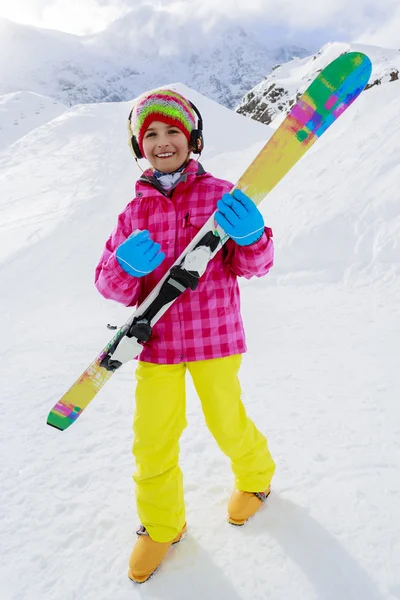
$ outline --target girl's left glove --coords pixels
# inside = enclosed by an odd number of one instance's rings
[[[262,237],[264,230],[264,220],[262,215],[252,200],[240,190],[236,189],[232,194],[228,193],[224,194],[221,199],[217,202],[217,211],[215,214],[215,220],[230,237],[240,246],[247,246],[257,241]]]

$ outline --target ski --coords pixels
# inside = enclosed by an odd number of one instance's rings
[[[369,58],[363,53],[351,52],[338,57],[322,70],[292,108],[290,112],[234,186],[245,193],[258,205],[338,117],[351,105],[364,89],[370,78],[372,67]],[[63,431],[75,422],[113,373],[124,363],[138,356],[151,335],[152,327],[178,298],[188,289],[194,290],[209,262],[229,238],[215,221],[213,214],[141,305],[137,307],[125,324],[120,328],[102,351],[50,411],[46,424]]]

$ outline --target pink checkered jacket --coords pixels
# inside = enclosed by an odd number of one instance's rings
[[[182,175],[171,192],[167,193],[162,189],[149,168],[136,184],[136,196],[119,216],[117,224],[106,244],[95,274],[95,285],[103,296],[129,306],[140,304],[178,257],[216,208],[217,201],[234,186],[227,181],[218,179],[207,173],[197,161],[190,160]],[[265,233],[259,241],[247,247],[240,247],[230,239],[210,263],[196,290],[188,290],[178,299],[155,325],[150,339],[144,346],[139,358],[143,361],[161,364],[173,364],[228,356],[246,351],[245,335],[240,310],[240,296],[237,277],[260,277],[267,274],[273,263],[273,248],[272,231],[265,227]],[[116,248],[136,229],[148,229],[152,239],[160,244],[167,258],[151,273],[141,278],[136,278],[129,275],[120,267],[115,255]]]

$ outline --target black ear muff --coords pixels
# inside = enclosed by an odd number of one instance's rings
[[[135,136],[133,135],[132,134],[131,140],[131,144],[132,150],[137,159],[140,159],[144,158],[141,151],[138,143]]]
[[[136,159],[140,159],[144,158],[141,151],[138,143],[132,129],[131,122],[131,118],[133,110],[134,109],[132,109],[129,114],[128,121],[129,143],[131,150],[133,153]]]
[[[203,150],[204,146],[203,129],[203,123],[201,115],[199,111],[193,103],[189,101],[190,104],[197,116],[198,120],[197,128],[192,130],[190,137],[190,145],[194,154],[200,154]],[[128,120],[128,124],[129,140],[130,147],[136,159],[140,159],[144,158],[140,148],[137,140],[133,132],[131,124],[132,109],[129,114]]]
[[[193,150],[193,154],[199,154],[203,151],[204,147],[203,128],[203,124],[202,117],[198,109],[193,103],[189,101],[191,106],[195,112],[198,118],[198,123],[196,129],[192,130],[190,137],[190,144]]]

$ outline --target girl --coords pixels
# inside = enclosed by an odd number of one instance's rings
[[[103,296],[131,306],[141,303],[217,207],[216,221],[231,238],[210,263],[196,290],[184,292],[154,327],[152,337],[144,346],[136,371],[137,378],[133,452],[136,463],[135,481],[138,514],[142,522],[129,564],[129,577],[136,582],[145,582],[160,564],[172,543],[178,542],[186,531],[186,523],[182,475],[178,464],[180,436],[186,425],[185,406],[185,372],[189,371],[200,400],[207,425],[221,450],[230,458],[235,480],[235,488],[228,504],[228,521],[240,526],[257,511],[268,495],[275,465],[268,449],[267,441],[247,416],[242,401],[238,374],[242,353],[246,351],[237,278],[266,275],[273,264],[272,230],[264,227],[263,217],[251,199],[237,189],[231,196],[232,183],[214,177],[190,156],[192,152],[199,154],[203,147],[201,116],[196,107],[178,93],[168,89],[159,89],[144,93],[137,101],[129,117],[132,148],[137,158],[146,157],[153,168],[145,171],[136,184],[136,196],[119,216],[116,227],[107,242],[96,270],[95,281],[97,288]]]

